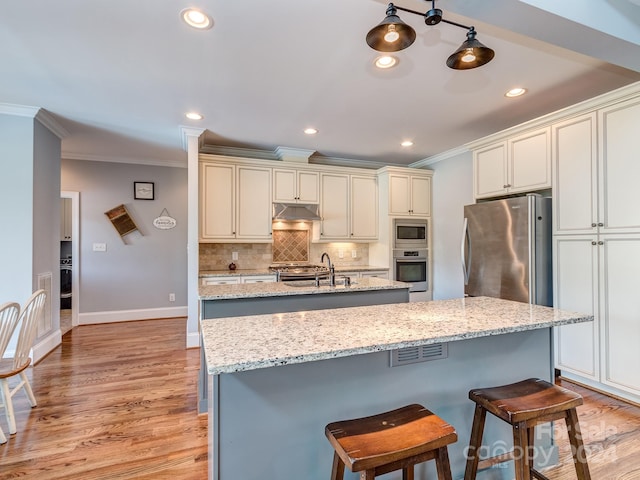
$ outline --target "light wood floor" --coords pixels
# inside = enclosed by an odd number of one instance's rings
[[[196,414],[196,384],[199,361],[199,349],[185,350],[185,318],[76,327],[62,338],[64,343],[35,367],[32,384],[39,406],[30,410],[24,394],[15,395],[18,433],[9,437],[8,443],[0,446],[0,479],[16,478],[46,480],[159,479],[194,480],[207,478],[207,418]],[[640,408],[584,389],[567,382],[561,382],[565,387],[577,390],[585,399],[585,405],[578,408],[593,480],[640,480]],[[561,450],[561,464],[545,473],[553,480],[574,480],[575,476],[562,423],[556,426]],[[7,430],[5,418],[0,418],[0,424]],[[331,459],[326,460],[330,469]]]
[[[10,440],[0,447],[0,478],[85,480],[110,479],[207,479],[207,435],[206,416],[198,416],[196,410],[199,349],[185,349],[186,320],[172,319],[76,327],[64,336],[61,345],[34,367],[32,386],[39,405],[33,409],[29,408],[26,398],[21,391],[14,398],[17,416],[18,433],[9,437],[3,411],[0,423]]]

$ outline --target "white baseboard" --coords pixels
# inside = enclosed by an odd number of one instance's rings
[[[46,356],[50,352],[54,349],[61,344],[61,337],[62,337],[60,329],[57,329],[39,341],[32,347],[31,354],[33,363],[36,363]]]
[[[186,348],[196,348],[200,346],[200,336],[198,332],[188,332],[187,335],[187,343]]]
[[[78,316],[79,325],[87,325],[130,321],[165,318],[180,317],[187,317],[187,306],[179,306],[181,307],[157,308],[129,310],[99,312],[79,313]]]

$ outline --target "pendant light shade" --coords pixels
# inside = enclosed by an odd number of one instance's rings
[[[412,27],[404,23],[397,15],[396,9],[393,4],[389,4],[385,19],[369,31],[366,37],[366,41],[369,46],[377,51],[386,52],[396,52],[404,49],[408,47],[415,41],[416,33]]]
[[[446,61],[447,66],[453,69],[460,70],[472,69],[484,65],[492,60],[495,54],[493,50],[485,46],[476,39],[476,32],[473,26],[467,26],[443,18],[442,10],[435,8],[435,0],[431,0],[431,9],[424,13],[402,7],[389,3],[386,12],[385,19],[369,31],[366,37],[367,44],[375,50],[382,52],[396,52],[404,49],[413,44],[416,38],[416,32],[412,27],[404,23],[397,15],[398,10],[422,16],[426,25],[434,26],[441,22],[462,28],[467,29],[467,39]]]
[[[463,70],[475,68],[484,65],[493,59],[495,54],[493,50],[485,46],[475,38],[476,34],[475,30],[472,26],[467,33],[467,39],[446,61],[447,66],[453,69],[459,70]]]

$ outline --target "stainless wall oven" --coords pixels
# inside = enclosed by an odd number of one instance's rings
[[[424,292],[428,290],[428,277],[427,258],[428,252],[426,248],[421,249],[393,249],[393,256],[394,264],[393,268],[394,280],[408,283],[411,285],[410,292]]]

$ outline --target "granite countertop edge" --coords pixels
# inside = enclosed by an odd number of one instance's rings
[[[450,342],[554,327],[563,325],[593,321],[593,316],[584,314],[484,297],[478,297],[471,299],[457,299],[463,302],[464,308],[457,306],[455,300],[396,304],[245,317],[233,317],[221,320],[205,320],[201,322],[202,339],[208,374],[232,373],[315,361],[445,342]],[[354,320],[339,336],[334,335],[336,325],[349,316]],[[376,321],[371,327],[373,333],[360,329]],[[395,311],[398,315],[391,321],[385,320],[384,316],[393,317]],[[309,329],[315,329],[309,339]],[[387,336],[384,329],[391,329]],[[240,344],[245,348],[238,352]],[[504,317],[505,313],[514,317]]]
[[[201,270],[199,273],[199,278],[206,278],[232,276],[276,275],[266,267],[261,269],[242,269],[230,270],[226,269],[222,270]],[[379,267],[367,265],[361,265],[357,266],[335,266],[335,273],[354,272],[383,271],[390,271],[389,267]]]

